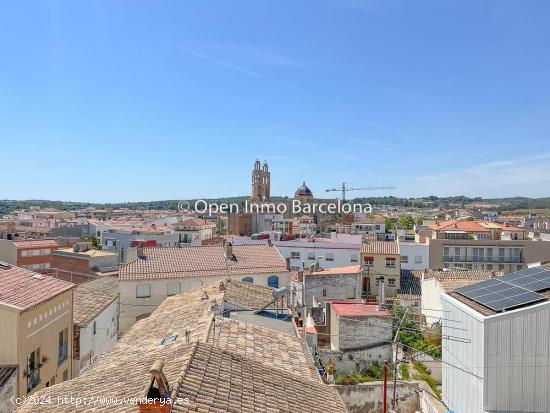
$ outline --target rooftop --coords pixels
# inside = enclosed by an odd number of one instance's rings
[[[451,220],[442,222],[429,226],[432,230],[443,231],[456,231],[456,230],[468,232],[473,232],[477,233],[482,232],[490,232],[490,230],[482,226],[480,222],[474,221]]]
[[[17,372],[17,368],[19,368],[15,365],[0,365],[0,388]]]
[[[361,272],[361,265],[352,265],[350,266],[346,266],[327,268],[321,268],[312,272],[307,272],[308,275],[331,275],[348,274],[352,274]]]
[[[269,303],[273,301],[273,293],[275,289],[251,283],[234,280],[228,280],[224,282],[225,288],[223,297],[225,301],[232,303],[233,305],[252,310],[260,309]],[[275,309],[275,305],[273,304],[265,308],[271,309]]]
[[[144,247],[144,258],[138,259],[120,268],[120,280],[131,280],[177,278],[199,276],[228,276],[233,275],[287,272],[285,261],[275,247],[264,244],[244,245],[232,246],[233,258],[226,259],[224,246],[218,245],[180,247]]]
[[[335,311],[337,315],[342,316],[351,316],[360,317],[362,316],[367,317],[372,316],[389,317],[390,313],[386,310],[379,310],[377,304],[371,303],[363,303],[340,301],[330,301],[331,308]]]
[[[41,240],[24,240],[12,241],[14,245],[18,248],[36,248],[41,247],[39,248],[57,247],[59,246],[56,240],[50,239],[45,239]]]
[[[363,244],[361,252],[364,254],[378,254],[399,255],[399,246],[397,242],[391,241],[368,241]]]
[[[17,309],[21,311],[26,311],[63,293],[76,286],[75,284],[31,271],[26,269],[1,262],[0,267],[0,303]]]
[[[346,412],[345,406],[335,389],[322,383],[313,366],[312,359],[302,340],[268,329],[213,315],[220,310],[224,295],[216,283],[167,298],[149,317],[139,321],[126,333],[112,349],[101,355],[90,369],[73,379],[36,392],[36,397],[60,396],[122,398],[141,397],[150,378],[149,371],[156,360],[164,362],[163,370],[173,397],[188,398],[189,404],[176,403],[173,411],[228,412],[250,412],[255,411],[278,412],[317,412],[323,410],[334,412]],[[113,405],[103,404],[93,406],[23,404],[17,412],[101,412],[114,410]],[[129,403],[115,406],[121,412],[138,412],[138,405]],[[163,344],[163,339],[169,337],[173,340]]]
[[[80,284],[75,288],[73,296],[73,323],[77,326],[85,326],[91,321],[118,297],[118,278],[106,276],[101,278],[90,281]]]
[[[73,248],[63,248],[61,249],[57,249],[53,254],[62,254],[75,255],[91,257],[117,256],[116,252],[105,250],[89,249],[85,251],[79,251],[77,252],[73,251]]]

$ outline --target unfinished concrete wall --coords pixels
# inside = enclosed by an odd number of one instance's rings
[[[340,395],[350,413],[380,413],[383,409],[383,382],[377,381],[375,382],[363,383],[355,385],[336,385],[334,386]],[[396,413],[414,413],[420,410],[420,395],[421,391],[417,382],[412,382],[408,383],[398,383],[396,389],[396,398],[397,402],[396,409]],[[391,408],[391,399],[393,395],[393,383],[388,383],[387,394],[388,408]]]

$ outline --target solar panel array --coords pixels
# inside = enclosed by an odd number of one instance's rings
[[[489,308],[497,312],[515,308],[540,301],[546,300],[546,297],[539,292],[550,289],[550,269],[542,267],[534,267],[512,273],[475,284],[456,289],[456,292]]]

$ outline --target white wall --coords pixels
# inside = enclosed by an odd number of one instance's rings
[[[442,377],[442,392],[444,400],[451,410],[462,413],[482,413],[483,400],[484,354],[484,333],[483,316],[479,315],[466,305],[445,294],[441,295],[444,318],[451,321],[444,321],[442,333],[446,335],[463,337],[472,341],[466,342],[442,338],[442,366],[443,370]],[[467,331],[457,330],[455,328],[465,329]],[[451,367],[457,365],[460,369]]]
[[[137,317],[148,314],[155,310],[158,306],[167,296],[167,284],[171,282],[179,282],[181,287],[182,292],[224,280],[227,276],[223,275],[219,276],[194,276],[178,278],[154,279],[134,281],[119,280],[120,304],[120,331],[125,333],[135,322]],[[268,286],[268,278],[272,275],[277,275],[279,278],[279,287],[288,286],[290,283],[290,272],[277,273],[273,273],[233,275],[228,278],[237,280],[241,280],[245,277],[252,277],[254,284]],[[146,298],[136,298],[136,288],[138,284],[151,284],[151,296]]]
[[[76,360],[73,361],[73,377],[75,377],[91,365],[97,357],[114,346],[117,342],[118,330],[117,326],[118,324],[118,299],[115,299],[112,303],[107,306],[100,314],[85,327],[80,327],[80,363]],[[96,326],[96,335],[93,334],[93,326],[95,320]]]
[[[360,258],[361,244],[326,242],[321,242],[282,241],[273,243],[284,259],[290,258],[290,262],[291,270],[297,270],[302,268],[303,261],[307,268],[316,261],[313,259],[309,259],[309,253],[313,254],[317,257],[325,257],[319,260],[321,267],[328,268],[356,265],[360,265]],[[292,252],[296,252],[300,254],[300,258],[291,258]],[[327,254],[333,254],[333,260],[327,260]],[[358,259],[352,262],[352,256]]]
[[[404,263],[402,258],[401,261],[401,269],[408,270],[420,270],[425,268],[429,268],[429,244],[424,244],[409,242],[403,242],[399,241],[399,251],[401,256],[408,256],[408,263]],[[418,255],[421,259],[420,263],[415,262],[415,259]]]
[[[445,318],[458,321],[451,324],[467,330],[461,331],[445,328],[450,322],[444,322],[443,334],[464,337],[470,339],[471,343],[463,343],[455,340],[443,339],[443,395],[450,408],[462,413],[492,412],[550,412],[550,406],[550,325],[550,302],[546,301],[540,304],[485,317],[446,294],[441,295]],[[481,377],[475,377],[471,374],[445,364],[446,362]]]
[[[442,309],[442,304],[440,295],[442,291],[440,284],[434,277],[425,279],[421,283],[421,312],[426,317],[426,321],[429,325],[439,321],[442,318],[448,318],[443,316]]]

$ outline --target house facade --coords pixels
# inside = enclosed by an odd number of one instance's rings
[[[379,294],[380,279],[384,280],[384,292],[386,297],[392,297],[396,296],[400,287],[400,262],[399,243],[392,241],[368,241],[362,244],[361,255],[361,264],[365,274],[363,290],[367,296],[375,296]]]
[[[147,317],[166,297],[228,278],[276,288],[288,286],[290,282],[290,273],[287,269],[286,263],[275,247],[268,245],[241,245],[233,246],[227,242],[226,245],[195,246],[176,248],[142,248],[135,260],[122,267],[119,272],[120,312],[120,331],[124,332],[137,320]]]
[[[42,388],[71,379],[72,375],[70,338],[72,337],[73,293],[74,284],[70,283],[8,264],[0,264],[0,271],[0,328],[0,364],[18,365],[17,396],[26,396]]]

